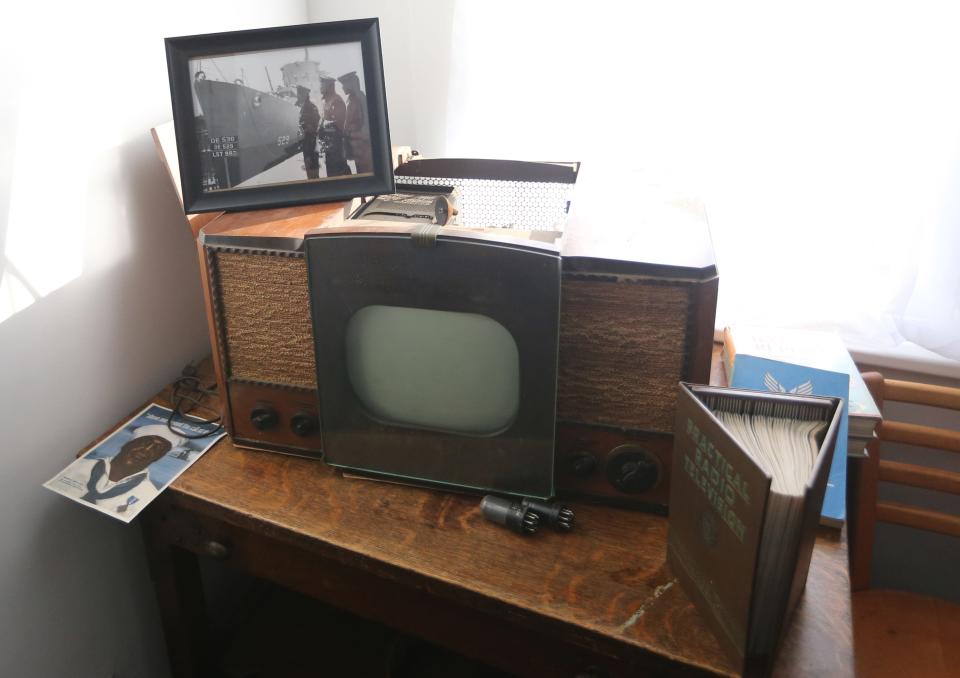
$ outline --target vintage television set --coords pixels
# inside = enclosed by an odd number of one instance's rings
[[[677,384],[681,380],[706,384],[709,378],[718,278],[705,217],[698,204],[674,199],[643,201],[621,186],[579,181],[562,239],[549,232],[556,214],[566,215],[577,168],[572,165],[494,161],[414,160],[397,168],[397,183],[455,186],[463,222],[435,233],[401,225],[345,220],[342,205],[223,215],[203,229],[199,245],[227,426],[238,445],[317,457],[349,471],[458,488],[540,496],[574,496],[666,511]],[[510,219],[509,215],[548,213],[543,219]]]

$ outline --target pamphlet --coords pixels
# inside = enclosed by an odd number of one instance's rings
[[[46,483],[44,487],[124,522],[128,523],[164,489],[226,433],[219,426],[211,432],[211,425],[191,416],[180,414],[170,421],[171,409],[152,403]]]

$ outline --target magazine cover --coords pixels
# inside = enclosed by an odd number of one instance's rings
[[[171,409],[152,403],[46,483],[44,487],[124,522],[128,523],[165,488],[226,433],[220,428],[208,435],[210,427],[194,417],[179,415],[170,428],[167,424]]]

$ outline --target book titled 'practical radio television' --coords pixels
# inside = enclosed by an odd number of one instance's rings
[[[681,384],[675,431],[667,560],[683,587],[708,622],[723,647],[748,675],[768,673],[778,642],[805,585],[831,461],[840,426],[842,399]]]

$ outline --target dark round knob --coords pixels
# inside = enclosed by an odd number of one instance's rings
[[[308,436],[315,432],[319,427],[319,423],[317,417],[309,413],[301,412],[296,414],[291,418],[290,425],[291,430],[297,435],[304,437]]]
[[[645,460],[627,462],[622,465],[618,476],[615,481],[616,486],[622,491],[629,493],[641,493],[654,485],[658,476],[658,470],[654,464]]]
[[[277,413],[273,408],[266,406],[258,406],[251,411],[250,418],[251,423],[259,430],[268,430],[277,424],[279,417]]]
[[[660,478],[660,462],[653,454],[635,445],[622,445],[611,452],[607,465],[607,478],[616,488],[625,493],[632,494],[640,494],[649,490],[656,486]]]
[[[590,477],[599,465],[596,456],[588,451],[578,451],[570,456],[568,465],[571,473],[577,477],[582,478]]]

